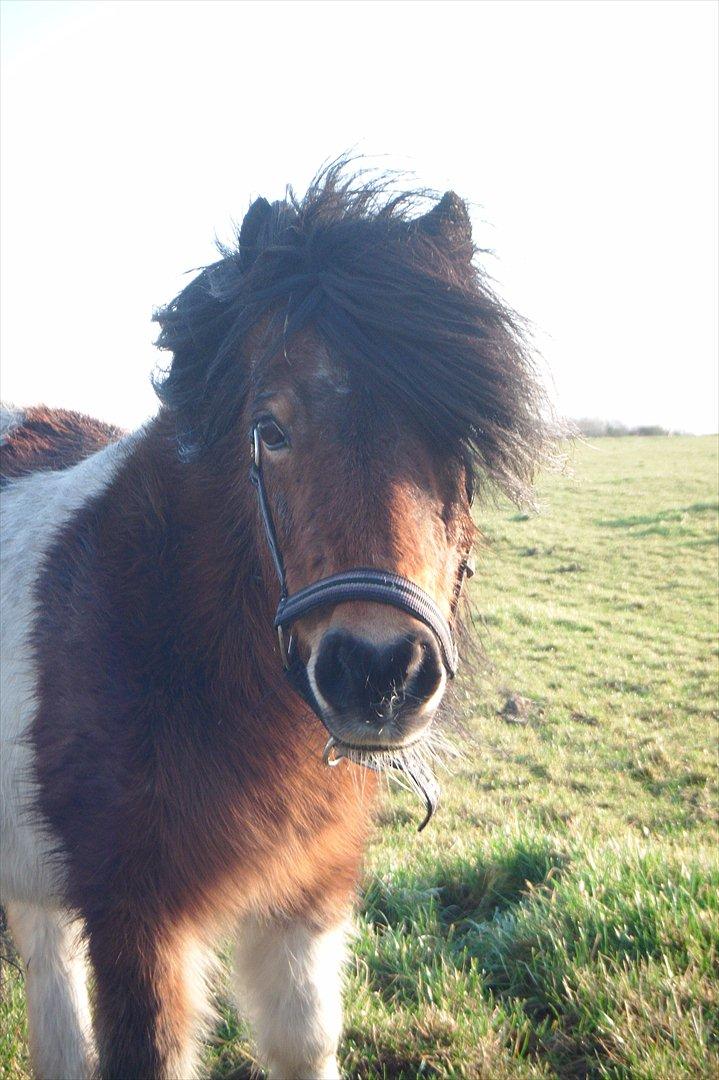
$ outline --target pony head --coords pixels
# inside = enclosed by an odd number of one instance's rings
[[[221,452],[228,485],[247,485],[247,449],[252,434],[287,590],[292,595],[319,580],[361,568],[386,572],[417,585],[451,627],[455,624],[462,585],[476,531],[470,511],[474,491],[493,485],[517,501],[526,496],[544,441],[540,390],[515,316],[499,301],[475,261],[469,216],[464,202],[450,191],[419,214],[415,195],[389,195],[387,182],[345,176],[342,162],[321,173],[301,200],[290,191],[282,202],[254,201],[243,222],[236,247],[228,249],[157,316],[161,326],[159,344],[174,353],[169,372],[155,385],[162,402],[174,414],[181,453],[189,459]],[[323,605],[299,617],[292,627],[294,655],[304,674],[308,695],[339,750],[396,752],[417,742],[427,730],[446,690],[449,664],[432,624],[397,606],[361,597]],[[278,591],[261,513],[252,515],[253,536],[269,596]]]

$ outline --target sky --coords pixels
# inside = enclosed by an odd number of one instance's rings
[[[181,290],[191,271],[215,259],[214,239],[229,240],[253,197],[280,198],[288,182],[301,192],[321,164],[351,148],[375,166],[411,172],[409,185],[456,191],[469,202],[476,242],[501,294],[534,327],[534,340],[559,413],[698,432],[717,432],[717,4],[710,0],[457,0],[259,0],[101,0],[3,0],[0,118],[1,353],[0,386],[4,400],[75,408],[127,427],[138,426],[157,409],[148,375],[168,359],[154,348],[152,312]]]

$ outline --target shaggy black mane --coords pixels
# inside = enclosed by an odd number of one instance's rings
[[[272,204],[259,198],[246,214],[235,249],[220,248],[223,258],[203,270],[156,318],[162,328],[157,345],[174,353],[169,372],[154,381],[159,398],[174,412],[184,440],[210,444],[235,425],[247,385],[248,365],[242,363],[242,344],[251,327],[268,314],[276,316],[277,333],[286,339],[310,323],[333,355],[348,363],[351,380],[390,407],[405,414],[442,447],[461,456],[479,476],[489,478],[514,500],[525,496],[544,445],[543,398],[516,318],[493,293],[482,270],[472,262],[474,251],[466,206],[450,192],[422,216],[417,216],[418,194],[391,195],[388,181],[347,175],[342,161],[321,172],[300,200],[289,190],[286,199]]]

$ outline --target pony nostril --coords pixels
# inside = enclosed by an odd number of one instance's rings
[[[410,672],[405,687],[405,693],[407,697],[411,695],[421,702],[429,700],[440,686],[443,674],[443,663],[438,644],[433,635],[428,635],[420,640],[419,647],[419,660]]]
[[[419,645],[413,638],[405,637],[374,650],[372,667],[369,673],[369,681],[380,702],[395,695],[404,687],[411,669],[417,668],[420,658],[421,650]]]
[[[323,637],[314,671],[314,677],[319,694],[337,712],[360,709],[371,711],[371,723],[384,721],[403,704],[420,707],[436,690],[442,678],[442,663],[438,647],[431,634],[420,633],[401,637],[392,642],[377,645],[343,630],[332,630]]]
[[[321,643],[317,660],[314,670],[314,677],[319,694],[334,708],[338,709],[352,696],[355,679],[353,662],[356,642],[349,634],[341,631],[331,631],[324,636]]]

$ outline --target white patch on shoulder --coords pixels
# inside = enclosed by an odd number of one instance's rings
[[[0,404],[0,439],[6,436],[15,428],[22,425],[25,419],[25,414],[23,410],[19,409],[8,403],[6,404]]]
[[[80,508],[110,484],[141,431],[107,446],[65,471],[42,471],[14,480],[3,490],[0,509],[0,743],[0,897],[41,905],[61,902],[62,873],[58,860],[53,858],[54,841],[33,815],[32,752],[26,737],[37,707],[37,673],[30,640],[36,604],[35,587],[46,554],[59,531]]]

